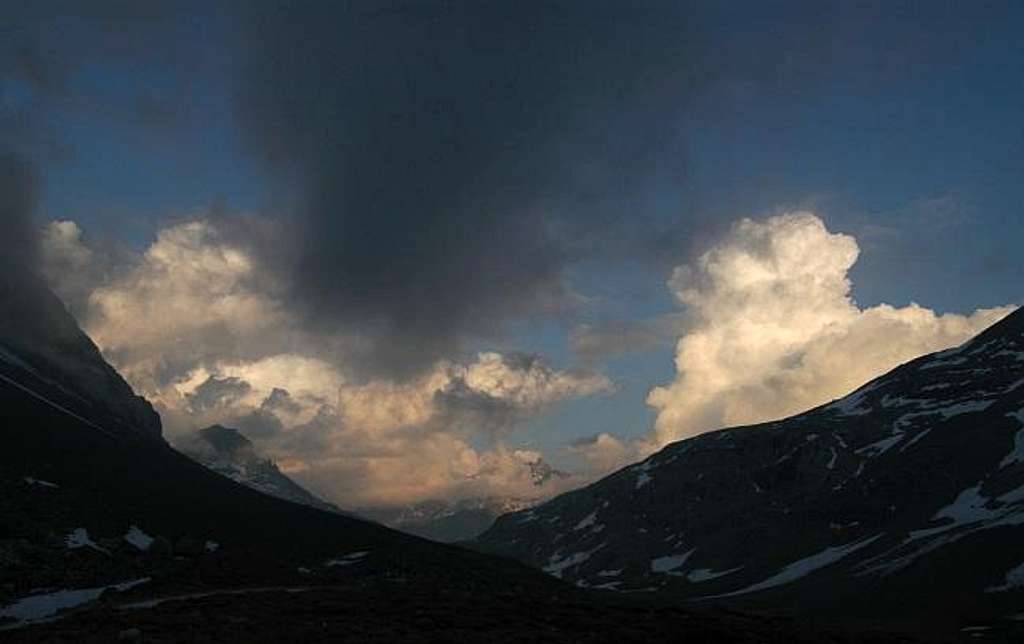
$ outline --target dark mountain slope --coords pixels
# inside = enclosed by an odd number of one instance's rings
[[[110,431],[133,431],[151,439],[160,439],[161,427],[159,416],[145,399],[136,395],[124,380],[102,357],[97,347],[79,327],[60,301],[39,278],[24,271],[8,267],[0,277],[0,375],[8,383],[26,381],[42,386],[62,405],[101,424]]]
[[[497,559],[431,543],[376,525],[273,498],[230,481],[185,457],[161,441],[106,432],[0,380],[0,407],[3,411],[4,450],[0,451],[0,470],[10,483],[30,479],[55,484],[55,490],[27,484],[27,506],[16,509],[20,522],[33,514],[34,497],[67,495],[72,504],[53,517],[36,517],[42,526],[52,523],[57,534],[81,526],[94,536],[123,535],[135,524],[149,534],[163,536],[173,542],[185,537],[216,541],[223,550],[258,549],[272,554],[276,560],[296,566],[313,564],[354,551],[372,551],[372,559],[382,565],[402,567],[404,561],[429,574],[509,575],[523,577],[525,572]],[[5,519],[12,515],[5,507]]]
[[[198,556],[206,543],[220,562],[235,561],[231,566],[217,565],[214,577],[207,580],[201,566],[174,573],[190,584],[238,584],[254,579],[322,582],[338,574],[399,574],[406,577],[474,584],[498,577],[510,585],[548,583],[520,564],[428,542],[378,525],[276,499],[237,484],[201,466],[168,446],[159,436],[159,418],[101,357],[94,344],[80,331],[60,302],[36,280],[5,281],[0,298],[0,344],[0,426],[2,433],[0,468],[0,604],[41,586],[76,587],[122,581],[127,573],[165,576],[167,571],[152,569],[155,559],[138,560],[136,549],[121,552],[125,537],[137,529],[145,541],[157,536],[156,550]],[[363,553],[354,561],[338,561],[353,553]]]
[[[928,624],[946,633],[982,624],[991,633],[1019,632],[1024,604],[1024,413],[1024,311],[1017,311],[964,346],[915,360],[871,382],[845,398],[783,421],[719,431],[681,441],[584,489],[565,494],[535,509],[504,516],[476,542],[481,549],[514,557],[581,586],[649,592],[709,604],[792,611],[840,618]]]

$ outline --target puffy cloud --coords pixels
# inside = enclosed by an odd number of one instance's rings
[[[525,500],[564,492],[588,481],[578,476],[550,477],[541,489],[535,482],[536,462],[529,459],[529,453],[513,449],[500,443],[488,450],[479,450],[461,439],[447,433],[433,433],[419,438],[412,453],[379,454],[373,457],[332,456],[306,462],[294,463],[296,478],[319,490],[343,490],[350,507],[404,504],[440,498],[452,499],[482,497],[512,498]]]
[[[436,421],[449,428],[470,426],[487,429],[501,429],[513,424],[525,414],[534,413],[560,401],[612,391],[612,383],[602,375],[555,370],[541,356],[512,353],[481,352],[473,363],[461,364],[445,361],[437,364],[432,370],[412,381],[403,383],[381,380],[341,388],[339,406],[349,424],[382,430],[413,426],[424,426]]]
[[[450,372],[451,380],[433,397],[442,410],[446,421],[470,422],[493,431],[512,424],[523,415],[533,413],[560,401],[578,397],[611,393],[613,389],[612,383],[603,375],[554,370],[541,356],[528,354],[484,352],[479,354],[476,361],[467,365],[452,365]]]
[[[641,455],[639,443],[632,441],[627,441],[608,433],[600,433],[595,435],[582,438],[572,442],[568,446],[569,451],[579,455],[588,466],[589,470],[600,474],[607,473],[636,459]]]
[[[101,253],[93,252],[70,221],[51,224],[44,235],[48,274],[58,293],[78,292],[85,302],[84,309],[76,312],[90,335],[134,386],[148,393],[160,390],[197,366],[214,361],[249,360],[288,351],[299,343],[302,334],[292,326],[291,318],[279,302],[280,281],[257,265],[247,239],[230,237],[208,219],[198,219],[172,224],[160,230],[154,242],[141,254],[123,257],[116,267],[103,267]],[[81,276],[91,274],[96,281],[81,283]],[[61,265],[77,266],[77,270],[61,270]]]
[[[647,401],[658,412],[651,448],[721,427],[758,422],[790,415],[842,396],[867,381],[916,356],[960,344],[1010,312],[1010,307],[979,310],[970,315],[938,314],[915,304],[900,308],[884,305],[861,309],[852,298],[848,272],[858,258],[859,246],[853,237],[828,231],[820,218],[808,212],[794,212],[758,221],[742,219],[724,239],[690,266],[676,268],[668,285],[685,310],[691,326],[676,344],[676,381],[651,391]]]
[[[593,374],[579,374],[554,370],[541,356],[517,353],[509,354],[487,352],[479,354],[477,361],[462,369],[458,370],[457,374],[471,390],[482,393],[492,398],[507,401],[520,408],[533,409],[561,400],[573,397],[611,391],[611,383],[604,376]]]
[[[541,493],[531,481],[541,455],[507,446],[511,430],[533,415],[567,399],[611,392],[612,382],[598,374],[556,369],[539,355],[483,352],[469,360],[441,359],[407,380],[361,379],[346,369],[345,350],[358,350],[358,337],[307,330],[285,303],[284,278],[262,260],[268,255],[259,249],[275,233],[271,225],[254,217],[246,226],[235,221],[200,217],[167,225],[143,253],[119,256],[116,263],[92,246],[73,221],[53,222],[43,231],[45,270],[57,291],[80,302],[79,319],[107,357],[137,389],[159,408],[171,442],[185,441],[196,428],[216,423],[240,428],[263,450],[316,490],[342,505],[392,504],[445,496],[490,494],[536,496]],[[563,489],[566,481],[560,476],[544,488],[545,493]]]
[[[516,424],[562,400],[611,391],[611,383],[602,376],[556,370],[539,357],[484,352],[467,364],[443,361],[415,379],[399,382],[383,379],[360,382],[348,382],[340,372],[324,362],[290,356],[276,356],[249,364],[226,364],[215,367],[218,376],[195,376],[177,386],[188,401],[210,383],[245,382],[248,389],[232,388],[233,407],[215,410],[260,443],[260,448],[288,464],[295,476],[329,497],[349,506],[414,502],[432,498],[489,495],[529,498],[565,490],[570,481],[559,477],[539,490],[531,478],[540,453],[510,448],[502,441]],[[481,449],[470,443],[484,431],[492,446]],[[190,420],[214,418],[190,407]]]

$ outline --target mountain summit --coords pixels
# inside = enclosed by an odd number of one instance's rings
[[[846,397],[785,420],[722,430],[679,442],[584,489],[568,493],[538,507],[502,517],[476,541],[480,549],[511,556],[578,585],[621,591],[655,591],[690,600],[760,608],[784,605],[800,610],[869,620],[887,614],[907,619],[940,614],[942,622],[1010,623],[1024,602],[1024,557],[1018,547],[1024,537],[1024,312],[1020,309],[964,345],[914,360],[867,384]]]
[[[183,453],[210,469],[236,482],[274,497],[320,509],[335,512],[340,511],[336,506],[319,498],[282,473],[275,463],[257,450],[253,443],[238,430],[218,425],[214,425],[197,431],[191,439],[177,446]]]

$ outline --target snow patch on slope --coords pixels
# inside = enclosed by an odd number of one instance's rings
[[[739,590],[706,598],[707,599],[726,597],[754,592],[789,583],[806,576],[811,573],[835,563],[852,553],[869,545],[881,537],[882,535],[875,536],[845,545],[826,548],[825,550],[787,565],[774,575],[760,582]]]
[[[741,566],[722,571],[716,571],[706,568],[695,569],[686,574],[686,579],[693,583],[698,583],[715,579],[737,572],[744,567]]]
[[[682,554],[662,556],[651,560],[650,565],[651,572],[662,574],[680,574],[674,572],[684,565],[688,559],[692,556],[696,549],[692,549]]]
[[[77,528],[65,537],[65,544],[68,549],[78,549],[87,547],[104,553],[109,554],[109,551],[96,544],[90,537],[86,528]]]
[[[85,604],[99,598],[105,590],[112,589],[118,591],[124,591],[148,582],[150,577],[110,585],[92,588],[78,589],[64,589],[50,593],[34,595],[22,598],[0,610],[0,618],[12,618],[18,621],[14,626],[22,626],[35,622],[45,620],[54,616],[59,612]]]
[[[1014,441],[1014,446],[1010,453],[1000,462],[999,467],[1001,469],[1008,467],[1016,463],[1024,461],[1024,410],[1007,414],[1007,416],[1018,421],[1023,427],[1016,433]]]
[[[590,551],[579,552],[561,557],[557,553],[551,556],[547,565],[542,569],[547,573],[560,578],[563,572],[567,569],[581,564],[588,560],[593,554],[606,545],[602,543]]]
[[[841,416],[859,416],[867,414],[871,412],[870,408],[861,406],[864,402],[867,394],[879,387],[883,382],[879,380],[864,386],[847,396],[828,405],[824,409],[827,411],[832,411]]]
[[[595,524],[597,516],[597,510],[588,515],[579,522],[573,529],[573,531],[578,531],[586,528],[591,526]]]
[[[982,482],[975,485],[960,492],[952,503],[942,508],[932,517],[932,521],[946,521],[943,525],[911,532],[901,543],[859,566],[856,574],[860,576],[874,574],[887,575],[902,569],[923,556],[941,547],[955,542],[973,533],[1003,526],[1024,526],[1024,485],[995,498],[985,496],[981,491]]]
[[[370,554],[370,551],[358,551],[356,552],[349,553],[340,557],[328,560],[325,565],[328,567],[349,566],[359,563],[368,555]]]
[[[901,433],[898,433],[857,449],[855,453],[860,454],[864,454],[871,458],[881,456],[894,446],[904,439],[905,435]]]
[[[141,551],[147,551],[154,541],[154,538],[144,532],[135,525],[132,525],[127,533],[123,537],[125,541],[134,546]]]
[[[46,488],[55,489],[61,487],[54,483],[32,477],[24,477],[23,480],[25,483],[31,486],[36,486]]]
[[[998,586],[993,586],[985,589],[985,592],[991,593],[994,592],[1000,592],[1012,590],[1019,588],[1024,587],[1024,563],[1007,572],[1005,576],[1005,582]]]

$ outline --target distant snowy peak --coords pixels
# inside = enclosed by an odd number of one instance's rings
[[[341,512],[336,506],[320,499],[282,473],[274,462],[258,451],[252,442],[236,429],[214,425],[197,431],[189,440],[182,441],[177,447],[189,457],[217,473],[270,496],[332,512]]]
[[[357,514],[404,532],[443,542],[459,542],[473,539],[490,527],[497,518],[505,514],[521,511],[535,506],[552,496],[549,491],[556,481],[568,478],[569,474],[555,468],[545,461],[540,454],[529,450],[516,453],[529,475],[530,480],[536,489],[535,494],[520,497],[515,496],[484,495],[475,497],[450,499],[431,499],[403,506],[367,507],[356,510]]]
[[[861,596],[881,604],[902,602],[907,595],[955,603],[973,594],[993,610],[1009,610],[1015,605],[1009,580],[1021,564],[1019,544],[1024,535],[1024,311],[1018,310],[966,344],[908,362],[836,401],[784,420],[712,432],[678,442],[583,489],[566,493],[536,507],[502,517],[474,543],[483,550],[513,557],[578,585],[623,591],[664,591],[690,598],[738,601],[784,592],[789,600],[826,605],[830,597]],[[937,584],[937,563],[950,582]]]
[[[495,497],[491,496],[452,500],[434,499],[406,506],[390,507],[370,507],[357,510],[357,514],[404,532],[446,543],[471,540],[490,527],[499,516],[528,509],[542,502],[543,498]]]

